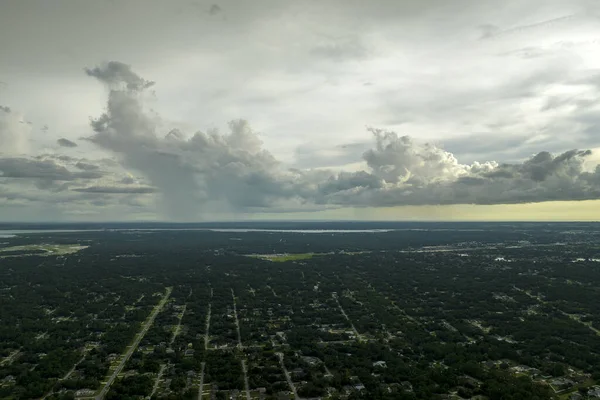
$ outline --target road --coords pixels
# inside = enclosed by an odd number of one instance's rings
[[[266,285],[266,287],[270,289],[272,292],[274,296],[274,297],[278,297],[278,296],[274,290],[270,285]]]
[[[543,304],[552,308],[556,311],[567,317],[572,320],[586,327],[596,334],[596,335],[600,336],[600,330],[592,326],[591,322],[586,322],[582,321],[578,316],[570,314],[566,312],[559,309],[546,301],[543,300],[538,296],[533,295],[529,292],[525,290],[519,288],[513,285],[513,288],[518,291],[525,294],[529,297],[537,301],[538,303]]]
[[[341,312],[350,325],[358,341],[362,341],[363,339],[347,315],[345,311],[339,302],[339,301],[336,295],[332,296],[335,300]]]
[[[291,378],[291,376],[284,363],[284,354],[279,352],[275,354],[278,356],[280,363],[282,369],[286,378],[288,385],[294,396],[294,400],[299,400],[300,398],[297,393],[296,387],[295,386]]]
[[[247,373],[247,368],[245,360],[241,360],[241,364],[243,373],[245,390],[247,400],[251,400],[250,392],[249,387],[249,383]]]
[[[136,335],[132,344],[126,352],[123,358],[102,389],[99,394],[95,396],[95,400],[102,400],[119,374],[123,369],[131,356],[135,351],[139,345],[140,342],[152,325],[156,317],[168,300],[172,291],[172,287],[168,287],[165,294],[159,303],[154,309],[143,325],[141,331]]]
[[[236,300],[233,289],[231,289],[231,292],[233,300],[233,308],[235,320],[238,342],[238,347],[239,349],[243,349],[243,347],[241,339],[240,327],[237,313]]]
[[[8,365],[9,364],[13,362],[19,354],[20,352],[20,350],[16,350],[11,353],[5,358],[0,362],[0,366]]]
[[[61,378],[60,377],[59,381],[63,381],[68,379],[69,378],[71,374],[73,374],[79,364],[84,361],[85,357],[85,352],[84,354],[80,360],[74,364],[72,368]],[[54,388],[53,388],[40,399],[40,400],[44,400],[51,395],[54,394]]]
[[[205,350],[208,350],[209,338],[210,321],[211,317],[211,303],[209,303],[208,308],[205,327],[205,333],[204,340]]]
[[[166,369],[166,364],[161,364],[159,372],[153,386],[153,389],[151,393],[147,398],[148,399],[152,398],[152,397],[156,392],[158,389],[159,384],[165,369]]]
[[[180,333],[181,325],[182,320],[187,308],[187,303],[183,308],[181,312],[178,317],[178,323],[176,326],[170,341],[169,344],[169,348],[171,347],[179,333]]]
[[[200,381],[198,391],[198,400],[202,400],[203,392],[204,378],[205,362],[202,362],[201,364]]]

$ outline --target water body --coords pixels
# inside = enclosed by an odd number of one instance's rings
[[[0,238],[7,238],[14,237],[18,235],[35,234],[60,233],[91,232],[98,232],[102,231],[115,232],[138,232],[142,233],[147,232],[176,231],[207,231],[229,233],[240,233],[261,232],[284,233],[319,234],[352,233],[382,233],[394,231],[396,229],[263,229],[241,228],[183,228],[179,229],[175,228],[151,228],[147,229],[125,228],[118,228],[114,229],[75,229],[53,230],[16,230],[4,231],[0,230]]]
[[[255,232],[291,233],[316,234],[354,233],[382,233],[394,231],[394,229],[355,229],[351,230],[347,229],[324,229],[320,230],[314,229],[249,229],[223,228],[221,229],[205,229],[207,230],[217,232],[242,233]]]
[[[0,238],[9,238],[14,237],[18,235],[32,234],[55,233],[69,233],[74,232],[97,231],[102,231],[98,229],[94,229],[86,230],[88,229],[73,230],[67,229],[69,230],[44,230],[46,229],[37,230],[31,229],[33,230],[0,230]]]

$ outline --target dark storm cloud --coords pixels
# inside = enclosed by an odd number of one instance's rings
[[[74,142],[65,138],[61,138],[57,140],[57,144],[62,147],[72,148],[77,147],[77,144]]]

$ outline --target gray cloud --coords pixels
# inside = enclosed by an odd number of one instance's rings
[[[50,180],[65,181],[73,180],[74,178],[72,173],[64,167],[57,164],[51,161],[36,161],[23,158],[4,158],[0,160],[0,172],[2,172],[2,177],[9,178],[37,178]]]
[[[86,68],[85,71],[87,75],[94,77],[103,82],[109,85],[125,84],[128,89],[133,90],[138,90],[150,87],[150,86],[154,85],[154,82],[144,80],[136,74],[132,72],[129,65],[115,61],[111,61],[100,67],[91,68]]]
[[[9,113],[11,112],[11,108],[7,106],[4,106],[0,105],[0,111],[3,111],[5,113]]]
[[[79,172],[73,172],[51,160],[40,161],[26,158],[0,158],[0,177],[5,178],[30,178],[41,179],[51,181],[72,181],[78,179],[97,179],[102,177],[102,173],[89,171]]]
[[[99,169],[100,167],[97,165],[92,164],[80,161],[75,164],[75,167],[81,170],[86,171],[94,171]]]
[[[310,51],[311,54],[318,57],[339,61],[362,59],[368,56],[369,52],[366,47],[362,44],[358,38],[353,37],[342,39],[328,40],[314,47]]]
[[[74,157],[69,156],[62,154],[54,154],[44,153],[46,154],[42,154],[32,157],[33,159],[38,160],[44,161],[45,160],[55,160],[59,161],[63,163],[75,163],[79,161],[79,159]]]
[[[72,189],[73,191],[85,193],[91,193],[114,194],[149,194],[157,192],[156,188],[145,186],[133,187],[129,186],[125,187],[119,186],[91,186],[89,187]]]
[[[548,152],[540,152],[520,163],[500,164],[493,161],[463,164],[451,153],[433,144],[416,142],[408,136],[399,136],[393,131],[370,128],[375,144],[354,161],[366,164],[366,170],[351,172],[338,172],[323,170],[286,170],[263,146],[258,136],[243,119],[232,121],[226,134],[215,131],[197,132],[187,139],[184,132],[173,130],[161,136],[154,120],[145,113],[140,100],[144,94],[144,85],[123,89],[123,84],[115,78],[106,82],[111,87],[106,112],[91,124],[96,133],[88,140],[116,154],[125,166],[143,174],[160,193],[164,203],[164,210],[170,218],[191,218],[216,211],[274,210],[300,206],[377,206],[437,204],[495,204],[569,200],[596,199],[600,197],[600,171],[588,172],[584,170],[584,162],[592,152],[572,150],[555,156]],[[352,153],[363,145],[359,143],[351,147]],[[97,76],[109,75],[100,67]],[[100,191],[100,189],[77,189],[89,191]]]
[[[360,171],[355,173],[347,172],[342,172],[334,176],[330,176],[325,182],[318,185],[318,194],[320,199],[324,198],[333,194],[350,191],[355,192],[365,190],[376,190],[383,189],[386,181],[372,174],[365,171]]]
[[[493,25],[481,25],[482,33],[482,39],[493,39],[502,37],[508,35],[518,34],[533,30],[551,28],[562,23],[566,23],[575,22],[577,18],[583,17],[580,15],[571,14],[531,24],[523,25],[508,29],[503,30]]]
[[[294,166],[298,168],[331,167],[341,166],[353,163],[361,159],[363,153],[371,147],[372,143],[368,140],[363,142],[350,143],[333,146],[329,146],[319,143],[308,143],[297,147],[294,152],[295,161]]]
[[[209,13],[210,15],[214,15],[218,14],[222,12],[222,10],[220,6],[216,4],[212,4],[209,9]]]
[[[62,147],[72,148],[77,147],[77,144],[74,142],[65,138],[61,138],[57,140],[57,144]]]
[[[555,156],[547,152],[541,152],[518,164],[474,163],[470,165],[460,164],[450,155],[430,145],[416,145],[406,137],[398,137],[388,132],[376,137],[378,144],[376,148],[366,153],[364,158],[386,161],[375,163],[372,171],[373,177],[383,176],[383,183],[378,187],[369,186],[363,183],[340,185],[340,191],[321,190],[316,201],[330,204],[372,206],[468,204],[501,204],[566,200],[600,199],[600,167],[591,173],[584,170],[584,161],[592,152],[572,150]],[[362,182],[368,182],[363,171],[350,176],[353,180],[362,175]],[[340,174],[339,179],[348,182],[348,177]]]

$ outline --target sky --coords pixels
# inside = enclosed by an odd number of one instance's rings
[[[160,0],[2,0],[0,20],[0,221],[196,221],[262,219],[494,220],[600,220],[600,3],[594,0],[506,0],[371,0],[252,0]]]

